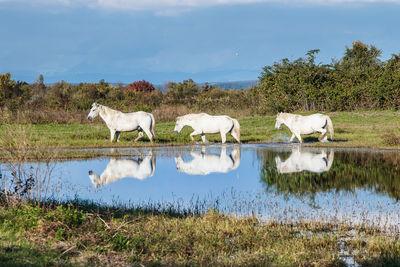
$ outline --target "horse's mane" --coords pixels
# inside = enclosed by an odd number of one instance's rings
[[[205,113],[190,113],[192,114],[188,114],[181,116],[177,117],[177,121],[184,120],[184,119],[186,120],[190,120],[197,119],[205,115],[209,115]]]
[[[283,119],[285,119],[297,117],[302,116],[300,115],[289,113],[279,113],[278,116]]]
[[[101,109],[105,110],[107,113],[115,113],[113,114],[120,112],[122,112],[111,108],[104,105],[99,104]]]

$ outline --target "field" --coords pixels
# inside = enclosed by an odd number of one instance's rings
[[[94,123],[88,124],[10,124],[1,126],[0,138],[6,141],[14,138],[19,140],[23,139],[27,147],[32,148],[72,148],[95,147],[118,147],[151,146],[146,136],[137,143],[132,142],[137,136],[137,132],[121,133],[120,143],[110,143],[109,130],[101,120],[97,118]],[[318,143],[318,134],[303,137],[305,145],[312,146],[347,147],[361,147],[391,149],[400,149],[400,113],[388,111],[367,111],[363,112],[341,112],[327,113],[333,121],[335,132],[333,141],[329,143]],[[243,143],[282,142],[287,142],[291,134],[285,125],[279,130],[274,130],[275,116],[255,116],[238,118],[241,126],[241,139]],[[191,129],[186,126],[180,134],[173,133],[174,122],[158,122],[156,126],[156,137],[153,146],[164,146],[190,144],[192,143],[189,136]],[[211,142],[220,142],[220,134],[207,135],[207,139]],[[233,138],[228,134],[226,142],[234,142]],[[198,135],[196,141],[200,143],[201,139]],[[1,147],[8,147],[2,143]]]

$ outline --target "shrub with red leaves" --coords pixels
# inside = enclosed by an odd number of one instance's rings
[[[125,90],[127,92],[153,92],[155,89],[153,85],[149,82],[144,80],[140,81],[136,81],[128,85]]]

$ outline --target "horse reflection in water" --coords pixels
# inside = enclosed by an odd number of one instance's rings
[[[203,145],[201,153],[191,151],[190,154],[193,158],[190,162],[186,162],[182,159],[181,155],[175,157],[176,167],[178,171],[184,172],[191,175],[206,175],[212,173],[226,173],[236,169],[240,164],[241,153],[240,150],[240,146],[235,146],[232,151],[230,155],[227,155],[226,150],[226,146],[222,145],[220,154],[206,154],[206,147]]]
[[[89,172],[89,176],[95,188],[98,188],[107,184],[112,183],[119,180],[123,178],[134,178],[142,180],[147,178],[153,176],[155,171],[155,164],[156,158],[154,153],[150,152],[149,155],[143,156],[139,155],[137,160],[123,159],[111,159],[106,168],[101,175],[95,174],[91,169]]]
[[[282,174],[306,171],[317,173],[327,172],[331,168],[334,158],[334,152],[330,151],[329,156],[325,150],[320,151],[320,153],[316,153],[309,151],[301,151],[300,147],[292,149],[291,155],[283,162],[279,156],[274,157],[276,164],[278,173]]]

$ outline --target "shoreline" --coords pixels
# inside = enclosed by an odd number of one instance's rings
[[[52,160],[85,159],[100,157],[129,156],[133,154],[127,153],[125,154],[117,151],[113,152],[105,153],[105,150],[110,150],[114,149],[118,150],[139,149],[150,149],[171,148],[176,147],[181,148],[185,147],[212,146],[242,146],[253,145],[266,146],[272,148],[284,148],[284,149],[296,147],[301,147],[307,149],[331,149],[337,151],[344,151],[367,152],[378,153],[382,152],[387,153],[399,153],[400,149],[396,148],[369,147],[337,146],[327,146],[325,142],[324,145],[315,145],[315,143],[307,143],[303,144],[297,143],[261,142],[231,143],[221,144],[223,143],[213,143],[209,142],[204,144],[200,143],[188,144],[173,144],[175,143],[167,144],[152,145],[116,146],[100,146],[70,147],[45,147],[33,148],[18,150],[12,150],[17,154],[22,153],[26,153],[24,158],[28,160],[31,159],[37,159],[34,153],[41,152],[51,152],[51,151],[62,154],[51,158]],[[10,158],[9,156],[3,156],[2,153],[7,153],[7,150],[0,148],[0,160],[6,160]],[[63,155],[62,152],[73,152],[84,153],[82,154],[69,154]],[[91,154],[93,151],[102,153],[97,153]]]

